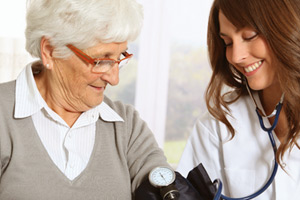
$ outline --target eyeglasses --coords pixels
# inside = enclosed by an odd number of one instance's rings
[[[120,68],[127,64],[130,59],[133,55],[134,54],[130,54],[127,52],[122,53],[123,58],[117,61],[113,59],[105,58],[92,58],[79,49],[70,44],[65,46],[69,47],[68,48],[80,58],[84,61],[88,63],[93,65],[92,72],[97,73],[103,73],[108,71],[117,64],[118,64],[119,68]]]

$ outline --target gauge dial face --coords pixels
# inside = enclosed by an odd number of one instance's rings
[[[149,180],[152,185],[156,187],[162,187],[167,186],[174,182],[175,178],[175,174],[173,170],[167,167],[157,167],[152,170],[149,175]]]

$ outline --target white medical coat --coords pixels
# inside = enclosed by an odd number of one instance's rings
[[[243,197],[252,194],[265,185],[272,172],[274,164],[274,157],[272,147],[267,133],[262,130],[256,113],[254,104],[249,96],[244,96],[234,103],[230,105],[232,116],[227,118],[230,122],[236,131],[235,137],[230,141],[231,134],[225,125],[215,119],[207,113],[197,121],[187,143],[177,169],[183,176],[187,176],[188,172],[202,162],[212,181],[218,178],[222,179],[223,184],[223,194],[233,197]],[[270,186],[267,190],[255,199],[264,200],[283,200],[300,199],[300,150],[295,146],[290,153],[286,153],[283,161],[286,172],[279,166],[274,182]],[[257,94],[254,95],[260,108],[262,107]],[[264,120],[266,128],[271,126],[268,120]],[[280,142],[274,133],[274,137],[278,146]]]

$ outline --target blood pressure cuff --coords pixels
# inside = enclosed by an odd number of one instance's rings
[[[216,189],[209,177],[205,169],[202,164],[200,164],[189,172],[188,177],[184,178],[180,173],[176,172],[176,176],[175,185],[178,190],[180,195],[178,200],[212,200],[214,197],[215,192],[216,194]],[[139,186],[135,192],[135,200],[162,200],[159,189],[154,187],[150,183],[148,179]]]

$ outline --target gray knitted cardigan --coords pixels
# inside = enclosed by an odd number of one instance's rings
[[[16,119],[13,116],[14,112],[15,92],[15,81],[0,84],[0,200],[7,200],[95,200],[113,200],[117,199],[121,200],[134,199],[132,194],[151,169],[157,166],[168,166],[166,159],[161,150],[158,146],[151,132],[145,123],[138,115],[132,106],[126,105],[119,102],[113,102],[105,97],[104,101],[122,117],[125,122],[105,122],[100,117],[96,124],[96,133],[95,144],[88,164],[85,170],[77,177],[72,182],[60,171],[52,161],[40,140],[34,127],[31,117]]]

